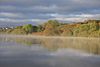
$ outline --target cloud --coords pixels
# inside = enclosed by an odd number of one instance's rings
[[[90,10],[99,9],[100,3],[100,1],[98,0],[87,0],[89,1],[85,0],[2,0],[1,3],[3,5],[8,5],[6,6],[11,5],[14,6],[10,9],[12,9],[12,8],[18,11],[24,11],[22,12],[26,11],[25,12],[30,11],[37,12],[35,11],[40,12],[47,12],[45,11],[50,12],[64,13],[77,12],[84,12]],[[15,6],[18,8],[13,7]],[[10,7],[12,6],[8,6]],[[38,11],[39,10],[41,11]]]
[[[2,23],[2,22],[9,23],[7,22],[17,23],[15,22],[19,23],[17,22],[21,23],[28,22],[26,23],[31,22],[42,23],[40,22],[45,21],[51,19],[55,19],[61,21],[68,22],[77,21],[81,21],[87,19],[99,19],[100,17],[100,0],[0,0],[0,21],[3,21],[1,22],[0,22],[1,25]]]
[[[3,22],[12,24],[16,23],[17,24],[24,24],[22,23],[28,24],[32,23],[33,24],[40,24],[46,21],[45,19],[20,19],[22,20],[16,19],[4,18],[0,18],[0,22]],[[2,25],[2,24],[1,23],[1,25]]]
[[[2,9],[3,11],[3,9],[7,10],[12,9],[13,10],[17,8],[15,6],[7,5],[0,5],[0,9]]]
[[[15,18],[13,17],[18,18],[26,17],[22,14],[18,13],[11,13],[5,12],[1,12],[0,15],[0,17],[8,17],[8,18],[10,17]]]
[[[88,19],[89,18],[84,18],[76,17],[73,17],[69,18],[53,18],[51,19],[56,20],[64,22],[69,22],[67,23],[72,22],[78,22],[83,21]]]
[[[3,8],[2,11],[7,11],[7,10],[15,12],[33,12],[38,14],[39,13],[67,13],[65,14],[74,13],[85,12],[89,12],[95,10],[95,9],[100,10],[99,5],[100,7],[100,0],[1,0],[0,4],[4,7],[1,8]],[[5,9],[5,8],[9,8],[10,9]],[[3,6],[4,4],[6,6]]]
[[[73,14],[70,14],[66,16],[67,15],[54,14],[50,15],[52,16],[55,17],[50,19],[56,20],[68,22],[78,22],[90,19],[99,19],[100,18],[100,14],[77,14],[79,15],[75,14],[77,15]]]
[[[32,19],[18,19],[4,18],[0,18],[0,22],[3,22],[10,23],[8,22],[13,23],[19,23],[17,24],[22,23],[30,23],[30,22],[34,24],[40,24],[47,21],[48,20],[56,20],[64,22],[78,22],[83,21],[89,19],[99,19],[100,18],[100,14],[82,14],[76,15],[78,14],[74,15],[76,14],[70,14],[66,16],[67,15],[57,14],[45,14],[46,17],[47,16],[52,16],[49,18],[44,18],[36,19],[38,18]],[[41,15],[42,17],[44,14],[42,16],[40,13],[39,17]]]

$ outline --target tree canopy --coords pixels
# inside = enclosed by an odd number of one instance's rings
[[[32,33],[33,32],[33,28],[32,24],[27,24],[22,27],[27,33]]]

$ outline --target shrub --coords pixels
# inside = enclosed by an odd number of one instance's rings
[[[13,34],[27,34],[27,32],[25,30],[21,29],[15,29],[10,33]]]

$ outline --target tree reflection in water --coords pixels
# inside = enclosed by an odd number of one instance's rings
[[[28,46],[30,46],[30,47],[34,45],[42,46],[46,48],[51,51],[55,51],[62,48],[68,48],[77,49],[82,51],[86,51],[86,52],[98,55],[100,54],[100,39],[98,38],[99,39],[94,39],[90,38],[92,39],[86,38],[69,38],[71,37],[67,38],[51,38],[53,37],[47,38],[38,38],[34,37],[36,38],[32,37],[34,38],[30,37],[32,38],[26,37],[0,37],[0,41],[9,42],[14,42]]]

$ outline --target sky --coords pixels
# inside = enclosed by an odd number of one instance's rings
[[[100,0],[0,0],[0,26],[11,25],[15,25],[30,24],[36,25],[38,24],[42,24],[42,23],[47,21],[48,20],[56,20],[67,23],[67,22],[82,21],[89,19],[100,19]]]

